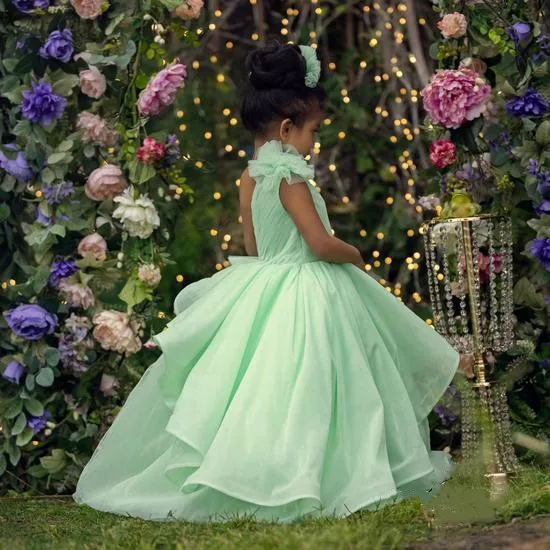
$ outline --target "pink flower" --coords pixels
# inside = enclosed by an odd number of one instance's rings
[[[173,64],[163,69],[150,80],[145,89],[141,92],[137,103],[138,109],[141,115],[146,116],[157,115],[164,109],[173,103],[178,89],[182,84],[187,74],[187,70],[186,65],[182,64],[176,59]]]
[[[84,142],[96,143],[104,147],[113,147],[118,142],[118,135],[113,129],[109,127],[106,121],[98,116],[86,111],[79,114],[76,125],[77,128],[80,132],[81,137]]]
[[[79,73],[81,92],[92,98],[97,99],[101,97],[106,92],[106,77],[93,65],[86,70],[80,71]]]
[[[148,137],[143,140],[143,144],[137,151],[136,155],[140,161],[146,164],[153,164],[163,158],[165,153],[165,147],[163,143],[156,141],[154,138]]]
[[[478,258],[479,270],[480,284],[484,284],[489,282],[490,278],[490,265],[491,261],[490,256],[485,256],[482,252],[478,251]],[[502,269],[502,258],[500,254],[493,253],[494,269],[495,273],[500,273]]]
[[[70,0],[70,2],[76,12],[81,18],[86,19],[93,19],[99,16],[102,11],[101,7],[105,0]]]
[[[102,376],[99,389],[106,396],[111,396],[115,395],[117,386],[118,387],[119,383],[118,379],[114,376],[107,374],[103,373]]]
[[[439,21],[437,25],[444,37],[448,39],[461,37],[465,35],[467,30],[467,22],[466,18],[463,14],[456,12],[446,15]]]
[[[430,147],[430,159],[437,168],[441,169],[452,164],[457,161],[456,150],[456,145],[451,141],[445,139],[441,139],[432,143]]]
[[[175,9],[175,15],[185,20],[197,19],[199,17],[201,9],[204,3],[203,0],[187,0]]]
[[[139,327],[135,321],[131,321],[127,314],[116,310],[104,310],[94,316],[92,321],[96,326],[92,334],[101,345],[103,349],[115,351],[121,354],[132,355],[141,349],[142,343],[137,335]]]
[[[69,305],[71,307],[86,309],[95,306],[95,298],[90,288],[76,283],[71,283],[66,279],[62,279],[59,283],[57,287],[63,298]]]
[[[104,238],[99,233],[93,233],[88,235],[81,240],[78,246],[78,253],[83,257],[90,255],[99,261],[103,261],[106,258],[107,244]]]
[[[161,279],[161,275],[160,268],[152,264],[143,264],[139,266],[138,273],[138,278],[144,283],[151,287],[155,287],[159,284]]]
[[[467,121],[477,118],[484,113],[491,95],[491,87],[473,70],[466,68],[455,70],[438,70],[433,77],[431,83],[422,90],[420,94],[423,98],[424,107],[430,116],[433,122],[441,124],[448,128],[458,128]]]
[[[156,343],[151,339],[150,339],[144,343],[143,346],[144,348],[149,349],[154,349],[158,347]]]
[[[124,177],[121,169],[115,165],[108,164],[94,170],[88,177],[85,187],[85,194],[92,200],[100,201],[112,199],[121,193],[128,185]]]

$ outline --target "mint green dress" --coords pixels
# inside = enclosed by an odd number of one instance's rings
[[[159,521],[224,521],[241,516],[288,522],[308,517],[342,517],[360,509],[370,509],[415,496],[426,502],[449,476],[453,466],[448,454],[430,450],[427,416],[443,394],[458,368],[459,354],[447,341],[364,271],[354,265],[323,262],[314,256],[279,199],[279,181],[309,181],[314,175],[313,167],[292,147],[275,140],[264,143],[248,170],[256,182],[252,200],[252,215],[259,257],[228,256],[232,265],[181,290],[174,303],[176,316],[154,339],[163,351],[159,359],[147,368],[83,470],[72,498],[101,511]],[[323,197],[309,184],[314,203],[327,232],[332,230]]]

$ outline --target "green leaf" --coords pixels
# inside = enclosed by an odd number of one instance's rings
[[[38,294],[46,285],[50,274],[50,268],[47,266],[40,266],[33,275],[31,279],[32,283],[33,290]]]
[[[550,120],[544,120],[539,126],[536,132],[536,143],[544,147],[545,146],[550,145]]]
[[[26,409],[31,415],[36,416],[41,416],[44,412],[44,408],[42,403],[36,399],[31,398],[26,400],[25,400],[24,404]]]
[[[55,179],[55,175],[53,171],[48,167],[45,167],[41,174],[42,180],[42,181],[47,184],[52,184]]]
[[[136,88],[140,89],[144,89],[147,85],[150,79],[148,75],[142,73],[137,76],[135,80],[135,84]],[[154,51],[153,53],[153,58],[154,56]]]
[[[56,235],[58,235],[64,238],[66,234],[66,230],[65,226],[59,224],[55,224],[49,228],[50,233]]]
[[[31,392],[35,389],[35,378],[34,374],[33,374],[28,373],[26,377],[25,382],[25,386],[28,391]]]
[[[6,175],[0,186],[0,188],[4,191],[8,192],[12,191],[15,186],[16,180],[12,175],[8,174],[6,174]]]
[[[47,347],[44,352],[45,359],[47,364],[53,367],[54,367],[59,363],[60,359],[60,354],[57,348]]]
[[[53,383],[55,378],[53,370],[49,367],[42,367],[39,371],[36,377],[36,383],[41,386],[46,387],[50,387]]]
[[[66,156],[66,153],[62,152],[55,152],[48,156],[47,163],[50,165],[56,164],[65,160]]]
[[[71,150],[74,145],[74,141],[70,139],[66,139],[58,145],[57,150],[57,151],[62,152],[67,152]]]
[[[111,35],[114,31],[117,26],[121,23],[126,16],[126,13],[120,13],[120,14],[111,20],[111,21],[104,31],[107,36]]]
[[[6,221],[10,216],[11,211],[9,205],[6,203],[1,203],[0,206],[0,223]]]
[[[546,306],[543,296],[538,293],[534,285],[526,277],[522,277],[516,284],[513,289],[514,303],[521,305],[525,305],[533,309],[544,309]]]
[[[17,446],[12,446],[8,452],[9,456],[10,462],[13,466],[17,465],[20,459],[21,455],[21,451],[19,447]]]
[[[3,475],[6,469],[7,465],[7,461],[4,453],[0,453],[0,477]]]
[[[14,127],[12,131],[13,135],[29,135],[31,132],[31,123],[27,120],[20,120]]]
[[[24,429],[26,426],[27,420],[26,416],[24,412],[21,412],[18,416],[12,428],[11,433],[13,435],[17,435],[21,433]]]
[[[27,444],[32,438],[34,434],[34,430],[31,427],[27,426],[16,438],[16,444],[19,448]]]
[[[33,477],[41,478],[46,476],[49,475],[47,470],[45,470],[43,466],[41,464],[37,464],[32,466],[26,470],[26,473]]]
[[[65,73],[64,72],[62,77],[53,82],[52,88],[55,93],[66,97],[72,95],[72,90],[79,82],[79,76]]]
[[[167,9],[171,10],[175,10],[181,4],[180,0],[158,0],[160,4],[164,5]]]
[[[143,282],[135,277],[130,277],[119,294],[118,297],[127,304],[129,313],[133,308],[134,306],[145,300],[151,300],[153,295],[153,291],[151,287],[146,286]]]
[[[141,163],[135,156],[128,164],[129,175],[129,179],[134,183],[139,185],[144,183],[156,175],[156,170],[152,165]]]
[[[61,449],[53,449],[51,455],[44,457],[40,458],[40,462],[43,467],[51,474],[59,472],[63,470],[67,465],[67,458],[65,452]]]
[[[22,101],[22,92],[24,88],[21,86],[5,91],[2,92],[1,95],[9,100],[11,103],[16,104],[20,104]]]
[[[23,405],[23,401],[17,397],[9,404],[9,405],[4,412],[3,416],[8,419],[14,418],[18,416],[22,409]]]

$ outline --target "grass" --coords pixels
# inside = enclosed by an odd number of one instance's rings
[[[0,498],[0,548],[12,550],[28,549],[143,550],[157,549],[192,550],[223,549],[269,550],[314,549],[366,549],[370,550],[402,548],[410,543],[430,540],[460,530],[476,528],[489,524],[506,522],[516,517],[527,517],[540,514],[550,514],[550,472],[528,467],[510,480],[508,493],[497,501],[489,499],[486,480],[473,481],[458,471],[426,509],[418,500],[412,499],[372,512],[358,512],[344,519],[313,520],[287,525],[259,522],[249,519],[239,519],[225,524],[159,523],[99,512],[85,506],[78,507],[71,499]]]

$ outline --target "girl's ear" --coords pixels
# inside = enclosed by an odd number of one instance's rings
[[[280,138],[283,144],[284,143],[285,143],[289,136],[292,125],[292,123],[291,119],[287,118],[282,121],[280,127]]]

